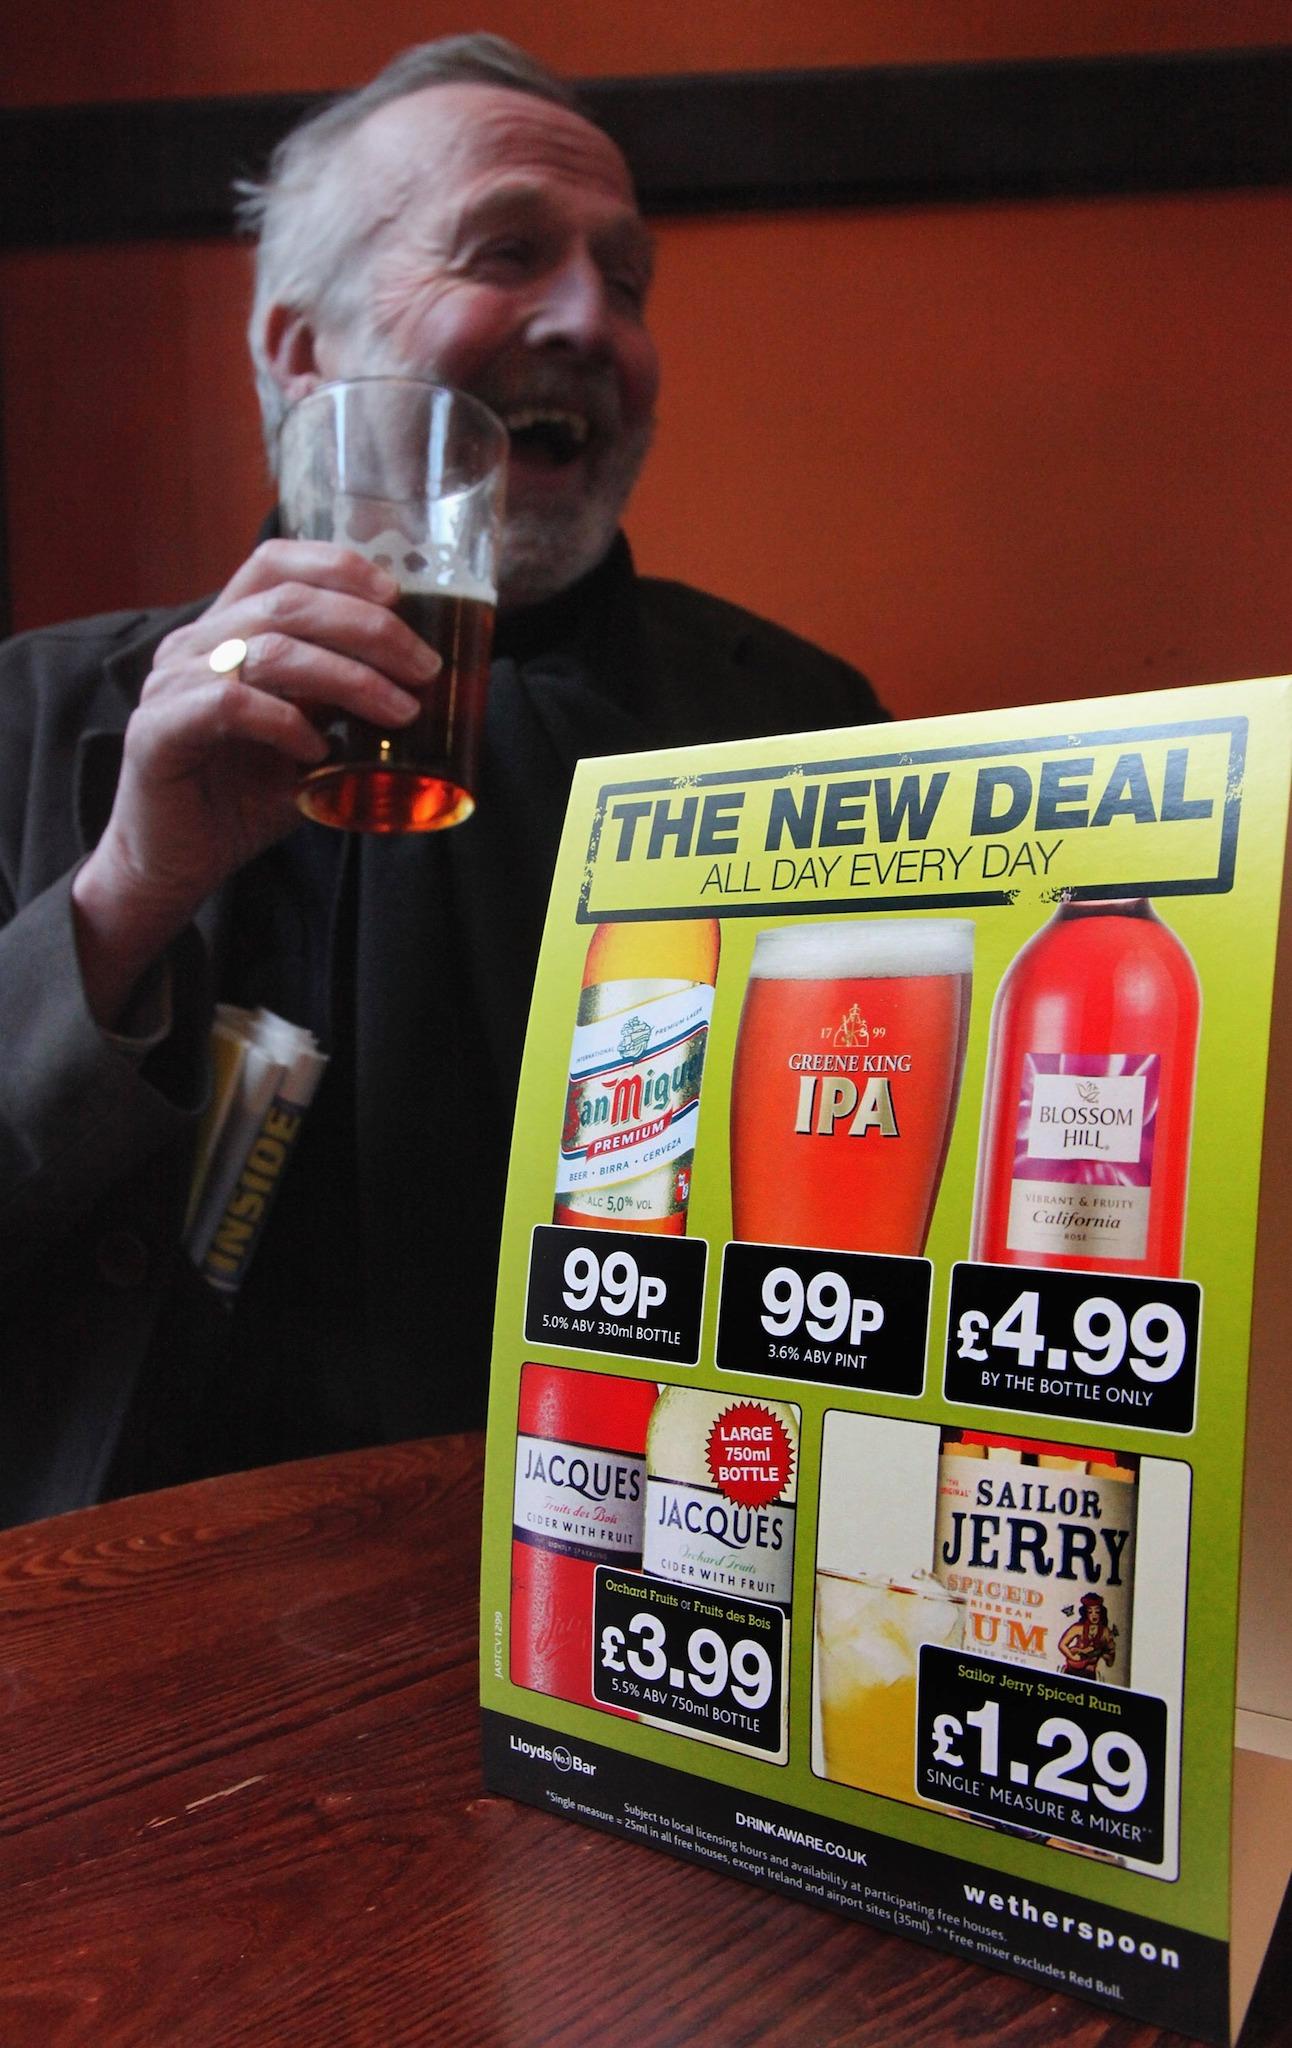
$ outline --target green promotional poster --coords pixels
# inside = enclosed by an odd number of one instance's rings
[[[582,763],[573,789],[539,965],[517,1111],[496,1315],[485,1501],[481,1681],[489,1784],[576,1820],[1216,2043],[1232,2039],[1287,1871],[1273,1877],[1255,1960],[1236,1961],[1231,1863],[1239,1576],[1254,1268],[1292,745],[1292,680],[1234,684]],[[1286,1801],[1292,1763],[1264,1758],[1258,1803]]]

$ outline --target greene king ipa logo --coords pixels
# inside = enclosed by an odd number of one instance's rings
[[[944,1164],[957,1102],[969,1018],[973,927],[966,920],[857,920],[852,923],[786,926],[762,933],[756,941],[739,1033],[732,1090],[732,1188],[737,1239],[917,1255],[922,1252]]]

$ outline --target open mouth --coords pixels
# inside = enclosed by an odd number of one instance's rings
[[[581,414],[559,409],[527,407],[509,410],[505,416],[512,451],[523,459],[537,460],[541,465],[557,469],[567,467],[581,455],[589,441],[590,430],[587,418]]]

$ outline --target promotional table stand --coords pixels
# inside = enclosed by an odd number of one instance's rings
[[[595,1826],[1217,2044],[1236,2038],[1287,1885],[1292,1834],[1292,1714],[1288,1195],[1291,988],[1278,965],[1292,739],[1292,680],[1276,679],[583,762],[571,796],[537,976],[519,1095],[499,1278],[486,1477],[480,1685],[490,1786]]]

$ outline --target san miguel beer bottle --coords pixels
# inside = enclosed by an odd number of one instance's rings
[[[657,1391],[655,1383],[529,1362],[522,1365],[515,1469],[511,1595],[510,1668],[512,1683],[582,1704],[597,1705],[592,1691],[594,1573],[598,1563],[639,1571],[642,1563],[647,1430]]]
[[[989,1262],[1173,1276],[1181,1268],[1200,1001],[1197,977],[1188,953],[1145,898],[1066,903],[1018,955],[1001,982],[993,1012],[976,1193],[971,1256]]]
[[[700,1092],[719,955],[719,929],[716,918],[609,923],[599,926],[588,947],[571,1054],[553,1220],[560,1224],[672,1234],[685,1232]]]

